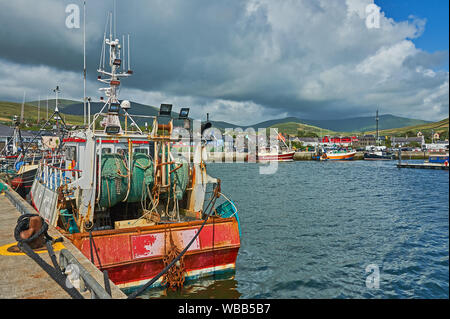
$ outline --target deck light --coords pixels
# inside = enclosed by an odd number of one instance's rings
[[[108,113],[117,114],[119,113],[120,108],[120,104],[118,103],[111,103],[108,109]]]
[[[172,104],[161,104],[159,112],[159,116],[169,116],[170,118],[172,109]]]
[[[180,110],[178,119],[186,119],[188,118],[189,110],[191,109],[187,108],[181,108],[181,110]]]
[[[106,127],[105,132],[108,134],[118,134],[120,130],[120,126],[112,125]]]

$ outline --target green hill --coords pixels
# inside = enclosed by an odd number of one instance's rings
[[[285,123],[275,124],[269,127],[273,128],[277,128],[278,132],[297,136],[299,133],[304,135],[308,135],[308,133],[313,133],[318,136],[329,135],[334,135],[336,132],[318,127],[310,125],[300,123],[292,122],[289,122]]]
[[[431,131],[436,132],[440,134],[441,138],[448,138],[449,122],[449,118],[447,118],[437,122],[426,123],[428,124],[415,125],[398,128],[383,130],[379,131],[379,135],[394,136],[404,136],[406,135],[411,136],[415,136],[419,131],[425,136],[431,136]],[[371,131],[366,134],[375,134],[375,131]]]
[[[11,125],[13,117],[16,116],[20,117],[22,103],[8,102],[0,102],[0,123],[7,125]],[[38,107],[28,103],[24,103],[24,121],[30,125],[29,129],[37,129]],[[60,112],[66,124],[71,125],[78,125],[83,124],[83,117],[81,116],[66,114],[64,112]],[[39,116],[42,125],[46,119],[46,106],[47,105],[43,106],[41,101],[41,107]],[[53,115],[54,108],[49,108],[49,116]]]
[[[375,116],[371,117],[357,117],[344,119],[328,120],[318,120],[302,119],[295,117],[289,117],[281,119],[275,119],[262,122],[247,126],[240,126],[244,129],[250,127],[256,129],[260,128],[277,127],[286,129],[291,132],[295,131],[295,128],[292,123],[297,123],[299,125],[308,125],[314,127],[322,128],[324,131],[341,132],[363,132],[373,130],[375,130],[376,126]],[[408,126],[419,125],[430,123],[429,121],[426,121],[401,117],[388,114],[379,116],[379,129],[390,129]],[[233,128],[239,126],[225,122],[213,122],[214,126],[218,128]]]
[[[304,123],[325,128],[331,130],[341,132],[363,132],[376,129],[376,125],[375,116],[370,116],[368,117],[357,117],[345,119],[327,120],[303,120]],[[389,114],[384,114],[379,116],[379,130],[390,129],[408,126],[419,125],[429,123],[428,121],[406,118]]]

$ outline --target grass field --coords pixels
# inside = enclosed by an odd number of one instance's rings
[[[314,126],[295,122],[288,122],[286,123],[281,123],[270,126],[273,128],[277,128],[278,132],[292,135],[296,135],[300,132],[298,131],[303,131],[303,133],[314,133],[318,136],[329,135],[333,135],[337,133],[330,130],[329,130]]]
[[[0,102],[0,123],[6,125],[12,125],[12,120],[15,115],[20,117],[22,103],[6,102]],[[25,103],[24,108],[24,121],[30,125],[31,125],[30,129],[34,129],[35,125],[37,130],[38,107],[31,104]],[[78,125],[83,124],[83,117],[81,116],[65,114],[62,112],[60,112],[62,118],[63,118],[67,125]],[[46,119],[46,105],[41,100],[41,106],[39,116],[41,124],[45,123]],[[48,115],[49,117],[54,113],[54,108],[49,108]]]
[[[423,134],[427,133],[431,133],[431,131],[437,132],[442,135],[443,133],[448,135],[449,123],[449,118],[446,119],[436,122],[405,127],[392,129],[383,130],[379,131],[379,135],[394,136],[405,136],[405,134],[410,133],[409,135],[411,136],[411,133],[417,134],[420,130]],[[375,130],[370,132],[367,132],[367,134],[376,134]]]

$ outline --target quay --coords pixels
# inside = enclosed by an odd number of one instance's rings
[[[399,168],[406,168],[425,169],[430,169],[445,170],[449,170],[449,166],[445,166],[444,164],[430,163],[398,163],[397,166]]]
[[[227,152],[213,152],[208,155],[208,162],[246,162],[248,153],[244,152],[243,153]],[[402,154],[402,158],[411,160],[418,159],[428,159],[430,152],[425,152],[403,151]],[[300,152],[296,151],[294,155],[294,161],[309,161],[313,160],[314,152]],[[353,160],[364,160],[364,152],[358,151],[354,156]],[[192,162],[193,160],[193,155],[191,152],[189,155]],[[183,153],[181,154],[188,155]]]
[[[0,299],[67,299],[71,296],[53,280],[38,264],[25,254],[14,249],[17,244],[14,237],[14,231],[19,216],[23,213],[37,213],[32,207],[12,189],[0,180],[0,188],[7,187],[0,192]],[[110,298],[119,299],[126,298],[125,294],[109,280],[111,295],[107,294],[104,288],[104,274],[67,239],[54,227],[49,226],[48,233],[53,238],[63,237],[63,241],[53,244],[54,251],[59,260],[59,266],[64,267],[63,263],[76,265],[79,270],[79,277],[83,288],[77,289],[85,299],[93,298]],[[50,265],[52,264],[47,249],[34,250],[42,259]]]

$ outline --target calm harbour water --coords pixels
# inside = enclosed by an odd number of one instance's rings
[[[187,298],[449,298],[449,175],[447,171],[408,169],[396,169],[396,161],[378,162],[363,161],[341,162],[305,162],[279,163],[277,172],[272,175],[259,175],[259,164],[235,163],[208,164],[208,174],[222,179],[222,192],[234,201],[238,207],[242,233],[241,244],[234,276],[226,279],[202,280],[177,292],[147,293],[146,297]],[[380,276],[378,289],[366,287],[366,267],[371,264],[378,265]]]

